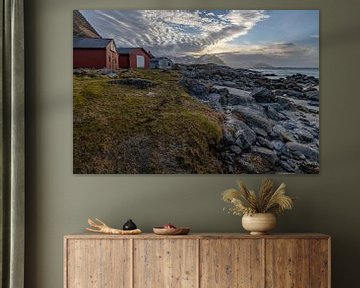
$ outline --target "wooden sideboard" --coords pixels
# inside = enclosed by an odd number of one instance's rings
[[[184,236],[160,236],[153,234],[144,234],[133,236],[120,236],[91,234],[65,235],[64,244],[64,288],[71,288],[181,288],[291,288],[327,288],[331,287],[330,262],[330,237],[322,234],[274,234],[262,236],[252,236],[245,234],[192,234]]]

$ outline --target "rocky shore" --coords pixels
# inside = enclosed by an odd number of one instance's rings
[[[229,67],[212,64],[205,64],[201,65],[178,65],[177,68],[181,74],[180,83],[187,91],[191,95],[223,115],[223,137],[216,148],[219,160],[223,163],[224,173],[301,173],[314,174],[319,173],[319,80],[315,77],[298,74],[277,79],[270,79],[258,72],[245,69],[234,69]]]

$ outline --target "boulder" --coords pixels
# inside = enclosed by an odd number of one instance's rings
[[[155,86],[155,83],[152,81],[146,79],[136,78],[128,78],[124,79],[112,80],[111,79],[110,84],[125,85],[127,85],[135,87],[140,89],[144,89]]]
[[[251,96],[257,101],[255,102],[266,103],[272,102],[275,100],[275,96],[272,93],[272,91],[266,88],[259,87],[261,88],[256,88],[251,92],[250,96]]]
[[[257,137],[257,141],[259,144],[259,146],[268,147],[266,148],[273,149],[274,147],[274,146],[272,142],[262,137]]]
[[[242,151],[240,147],[235,145],[231,145],[233,146],[230,146],[230,150],[236,154],[237,155],[241,154],[241,150]]]
[[[221,96],[220,94],[214,93],[210,93],[207,97],[208,102],[209,106],[216,110],[222,110],[222,107],[220,102]]]
[[[223,81],[222,84],[224,86],[235,88],[237,87],[237,84],[231,81]]]
[[[282,149],[285,145],[285,143],[281,141],[277,140],[273,141],[272,142],[273,146],[275,150],[279,151],[283,150]]]
[[[286,129],[282,126],[280,124],[276,124],[278,125],[273,126],[272,131],[275,138],[278,138],[284,142],[293,141],[295,141],[296,140],[294,136],[290,131]]]
[[[315,162],[319,162],[319,154],[318,150],[316,150],[307,145],[299,143],[293,142],[290,142],[286,143],[286,146],[292,154],[296,154],[300,152],[301,154],[305,156],[305,158],[311,161]]]
[[[203,99],[204,97],[205,96],[209,94],[210,90],[210,85],[206,85],[196,80],[190,78],[186,78],[184,77],[180,80],[180,84],[187,90],[190,95],[195,96],[198,98]]]
[[[276,121],[286,120],[288,118],[282,114],[278,112],[274,107],[270,105],[267,105],[263,108],[265,108],[266,115],[270,118]]]
[[[250,128],[243,122],[234,118],[231,118],[225,123],[224,128],[224,140],[228,142],[229,143],[234,143],[242,149],[247,149],[251,147],[255,142],[256,140],[256,135],[254,131]]]
[[[303,97],[303,93],[301,92],[287,89],[283,89],[281,90],[277,90],[275,91],[275,95],[282,96],[287,96],[297,98],[301,98]]]
[[[254,127],[258,127],[264,130],[268,133],[272,130],[273,123],[266,115],[263,111],[241,106],[234,106],[232,110],[233,114],[235,115],[241,120],[247,124],[250,128]]]
[[[315,90],[313,91],[311,91],[305,92],[305,98],[313,101],[319,101],[319,91]]]
[[[266,131],[260,128],[256,127],[252,127],[252,130],[258,135],[266,138],[267,136],[268,138],[268,135]]]
[[[304,129],[294,129],[294,134],[295,132],[299,139],[300,140],[306,142],[312,142],[314,139],[313,135],[308,131]]]
[[[286,160],[281,160],[280,162],[280,166],[286,171],[290,173],[295,173],[298,168],[296,164],[291,160],[285,161]]]
[[[250,92],[244,90],[228,87],[221,86],[216,85],[216,86],[212,87],[218,90],[216,91],[223,91],[223,89],[225,89],[229,92],[221,94],[227,97],[223,98],[222,101],[224,105],[233,105],[231,106],[238,105],[245,105],[256,102],[255,101],[250,95]]]
[[[268,161],[273,165],[277,162],[279,161],[279,160],[276,153],[274,151],[264,147],[253,147],[252,152],[253,153],[260,156]]]

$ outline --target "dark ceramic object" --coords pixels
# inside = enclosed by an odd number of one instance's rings
[[[135,223],[130,219],[123,225],[123,230],[133,230],[137,229],[137,227]]]

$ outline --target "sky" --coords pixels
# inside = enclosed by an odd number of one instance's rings
[[[171,57],[192,56],[196,57],[206,54],[212,54],[221,58],[226,64],[236,67],[248,67],[258,64],[266,64],[277,67],[319,67],[319,10],[313,10],[82,10],[80,11],[103,38],[114,38],[116,43],[117,47],[143,47],[157,56],[167,56]]]

